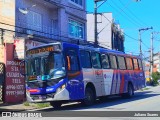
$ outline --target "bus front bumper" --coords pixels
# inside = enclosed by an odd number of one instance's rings
[[[30,102],[45,102],[54,101],[65,100],[69,100],[70,98],[69,97],[69,93],[67,89],[65,88],[60,91],[56,93],[54,93],[43,95],[30,95],[30,93],[28,92],[26,92],[27,101]]]

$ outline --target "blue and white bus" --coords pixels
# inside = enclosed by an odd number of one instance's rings
[[[26,67],[26,79],[27,85],[26,90],[27,100],[30,102],[50,102],[52,106],[56,108],[60,107],[63,103],[68,102],[77,101],[81,101],[87,105],[91,105],[95,102],[96,98],[100,98],[104,96],[115,95],[123,95],[130,97],[134,95],[134,91],[145,87],[145,80],[144,71],[142,65],[142,61],[141,57],[127,54],[118,51],[101,48],[96,48],[91,46],[74,44],[70,43],[62,42],[57,42],[44,45],[30,49],[26,53],[25,65]]]

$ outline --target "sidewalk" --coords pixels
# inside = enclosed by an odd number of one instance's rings
[[[8,104],[0,102],[0,113],[3,112],[15,112],[28,110],[37,109],[33,106],[25,106],[23,103],[11,104],[8,103]]]

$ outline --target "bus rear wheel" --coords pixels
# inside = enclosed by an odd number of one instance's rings
[[[128,88],[127,97],[130,98],[134,95],[134,90],[132,84],[128,84]]]
[[[61,107],[62,103],[58,101],[54,101],[50,102],[50,104],[53,108],[54,106],[54,109],[59,109]]]
[[[83,103],[87,106],[93,105],[95,101],[95,94],[93,90],[94,89],[92,89],[88,87],[87,89],[86,87],[85,94],[85,100],[84,98]]]
[[[121,96],[124,98],[131,98],[134,94],[134,90],[132,84],[130,84],[132,83],[128,84],[127,93],[123,93]]]

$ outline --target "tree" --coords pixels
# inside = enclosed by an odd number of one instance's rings
[[[160,78],[160,72],[155,72],[153,73],[152,74],[152,79],[153,79],[151,83],[154,87],[155,86],[159,84],[158,81]]]

